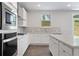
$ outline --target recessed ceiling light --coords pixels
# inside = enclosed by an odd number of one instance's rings
[[[71,7],[71,4],[67,4],[67,7]]]
[[[39,7],[40,7],[40,4],[36,5]]]

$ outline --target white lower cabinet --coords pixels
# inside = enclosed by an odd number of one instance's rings
[[[68,45],[67,47],[64,43],[59,42],[59,55],[62,56],[72,56],[72,47],[71,49]]]
[[[59,40],[52,36],[50,36],[49,45],[49,49],[53,56],[79,56],[79,47],[69,46],[71,45],[66,44],[66,43]]]
[[[51,37],[49,42],[50,44],[49,43],[49,48],[52,53],[52,55],[57,56],[58,54],[58,41],[52,39],[51,41]]]
[[[75,56],[79,56],[79,48],[74,48],[74,53],[73,51],[74,55]]]
[[[25,35],[19,36],[18,39],[18,56],[22,56],[28,47],[30,43],[28,36],[30,35],[27,34]]]
[[[37,34],[30,34],[30,38],[31,42],[29,42],[33,45],[48,45],[49,41],[49,35],[47,34],[39,34],[35,33]]]

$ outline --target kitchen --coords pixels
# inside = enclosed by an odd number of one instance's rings
[[[79,22],[78,24],[79,20],[79,10],[78,8],[79,2],[0,2],[0,10],[3,10],[1,11],[0,12],[0,19],[3,19],[1,20],[0,21],[0,56],[13,56],[11,55],[16,56],[52,56],[50,55],[55,56],[79,56]],[[48,53],[47,55],[43,53],[41,53],[42,50],[43,50]],[[34,50],[32,49],[35,47],[35,48],[39,50]],[[37,54],[37,52],[37,51],[40,51],[39,53],[41,54]],[[29,49],[30,48],[31,48],[31,49],[29,53]],[[32,51],[34,52],[32,53],[30,53]],[[42,49],[43,47],[45,49]],[[11,47],[9,48],[6,47]],[[12,51],[10,52],[7,51]],[[35,53],[34,51],[35,51],[36,51]],[[4,20],[6,21],[3,21]],[[12,43],[14,44],[11,44]]]

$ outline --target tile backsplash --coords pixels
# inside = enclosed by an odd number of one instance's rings
[[[46,28],[34,27],[28,27],[26,30],[26,32],[36,34],[61,34],[61,29],[57,27],[50,28]]]

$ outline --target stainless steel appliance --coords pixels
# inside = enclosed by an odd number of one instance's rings
[[[2,28],[2,3],[0,1],[0,31]],[[0,57],[2,54],[2,34],[0,32]]]
[[[2,3],[0,1],[0,31],[2,28]]]
[[[8,33],[4,34],[3,45],[3,56],[11,56],[15,54],[17,54],[17,41],[16,32],[12,33]]]
[[[16,29],[16,15],[13,11],[13,10],[3,3],[2,4],[2,28],[3,30],[12,29]]]
[[[0,56],[10,56],[15,55],[16,52],[17,54],[17,43],[16,30],[15,32],[5,33],[0,33]],[[7,30],[5,31],[9,30],[16,29],[16,16],[12,10],[11,8],[10,8],[2,2],[0,2],[0,31],[2,31]]]

